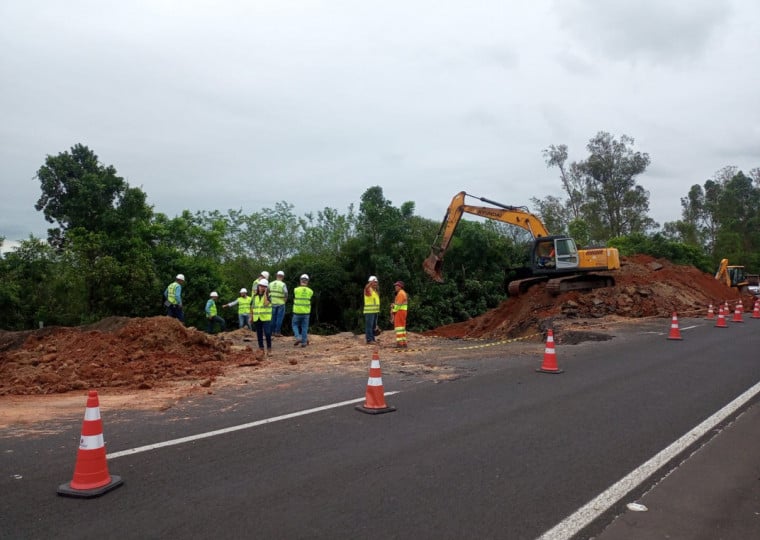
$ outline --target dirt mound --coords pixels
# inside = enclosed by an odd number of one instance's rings
[[[249,362],[253,360],[252,351],[236,350],[228,343],[191,328],[186,328],[175,319],[164,317],[135,319],[114,317],[105,319],[96,324],[78,328],[54,327],[22,332],[0,332],[0,395],[47,394],[96,387],[123,387],[149,389],[171,380],[206,378],[210,380],[221,373],[224,365],[234,362]]]
[[[621,259],[621,271],[609,273],[616,279],[615,287],[583,292],[575,291],[552,297],[543,286],[534,286],[525,295],[508,299],[495,309],[470,320],[441,327],[425,333],[427,335],[454,338],[513,338],[542,329],[544,325],[558,318],[598,318],[610,315],[635,318],[650,317],[669,317],[674,311],[686,317],[708,312],[706,306],[729,300],[735,302],[740,297],[736,291],[715,280],[713,276],[690,266],[674,265],[668,261],[643,255]]]

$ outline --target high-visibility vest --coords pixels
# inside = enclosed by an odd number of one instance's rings
[[[238,314],[248,314],[251,312],[251,308],[252,298],[249,296],[242,297],[242,296],[238,298]]]
[[[402,310],[406,311],[408,309],[407,302],[408,302],[407,295],[404,290],[399,290],[395,298],[393,309],[394,313],[398,311]]]
[[[280,305],[285,304],[285,295],[284,291],[285,287],[285,282],[278,280],[274,280],[276,281],[270,282],[269,288],[271,301],[273,305]]]
[[[217,315],[217,309],[216,302],[212,299],[207,300],[206,311],[208,317],[213,317]]]
[[[175,281],[168,285],[167,290],[167,299],[170,303],[174,305],[178,304],[176,296],[176,292],[178,287],[181,285]]]
[[[378,292],[375,289],[371,288],[369,289],[370,295],[368,296],[365,292],[364,297],[364,307],[363,314],[374,314],[380,312],[380,301]]]
[[[253,300],[253,315],[252,320],[255,322],[259,320],[263,322],[270,321],[272,317],[272,313],[271,304],[266,302],[267,298],[265,293],[264,295],[254,295]]]
[[[293,314],[309,314],[311,310],[311,299],[314,291],[307,286],[298,286],[294,290]]]

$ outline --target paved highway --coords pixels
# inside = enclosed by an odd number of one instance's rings
[[[114,411],[102,414],[111,473],[122,476],[125,485],[97,499],[73,499],[56,496],[57,486],[71,479],[80,422],[52,435],[19,438],[9,428],[0,432],[0,538],[368,538],[484,538],[515,539],[591,537],[601,534],[629,502],[638,501],[665,474],[727,425],[759,401],[751,389],[760,382],[760,321],[747,319],[720,330],[707,320],[681,319],[682,342],[666,340],[670,321],[649,320],[615,329],[613,340],[556,347],[562,375],[536,374],[544,346],[532,344],[534,354],[517,354],[509,344],[491,348],[491,358],[461,361],[462,378],[446,383],[420,383],[407,373],[383,371],[385,390],[399,392],[386,398],[398,411],[374,417],[357,412],[349,400],[363,396],[366,381],[348,377],[297,377],[266,390],[229,390],[161,412]],[[634,471],[744,394],[742,405],[712,426],[704,437],[692,435],[684,449],[641,478]],[[604,504],[578,518],[577,511],[633,473],[636,479],[622,495],[606,495]],[[247,428],[163,446],[157,444],[242,424]]]

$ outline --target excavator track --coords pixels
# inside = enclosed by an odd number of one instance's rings
[[[549,293],[554,296],[573,290],[590,290],[598,288],[613,287],[616,283],[612,276],[597,274],[582,274],[578,275],[564,276],[551,279],[547,282],[546,288]]]
[[[597,274],[577,274],[573,275],[555,277],[550,279],[548,276],[536,276],[524,279],[516,280],[509,283],[508,288],[509,295],[515,297],[526,293],[532,287],[541,283],[545,283],[547,292],[554,296],[573,290],[589,290],[597,288],[612,287],[616,284],[612,276]]]

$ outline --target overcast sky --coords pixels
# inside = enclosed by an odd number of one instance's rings
[[[512,205],[530,205],[530,198],[561,195],[557,169],[547,169],[541,150],[553,144],[568,144],[571,162],[587,158],[586,144],[599,130],[635,138],[634,150],[649,153],[652,165],[637,181],[650,193],[650,216],[660,223],[680,219],[680,198],[727,165],[746,171],[760,166],[760,2],[756,0],[581,0],[479,1],[419,0],[347,1],[328,0],[164,1],[3,0],[0,4],[0,235],[11,241],[34,235],[44,238],[49,225],[33,207],[41,193],[35,174],[47,157],[84,143],[131,185],[145,191],[154,210],[173,217],[185,209],[254,212],[283,200],[293,204],[296,215],[329,207],[345,212],[371,186],[379,185],[395,206],[413,200],[418,215],[439,220],[454,194],[462,190]]]

